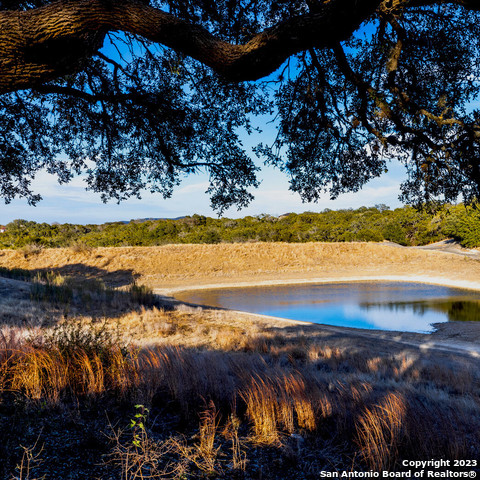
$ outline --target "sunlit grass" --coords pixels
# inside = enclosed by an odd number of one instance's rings
[[[57,406],[110,396],[129,403],[156,407],[160,398],[175,404],[178,413],[188,422],[199,425],[195,442],[173,434],[168,443],[140,435],[143,445],[135,450],[135,455],[158,455],[158,472],[169,470],[172,456],[190,473],[197,470],[212,474],[221,474],[232,461],[242,472],[256,449],[268,446],[284,451],[286,446],[301,440],[303,448],[312,448],[320,442],[336,442],[346,455],[355,458],[355,468],[367,468],[377,471],[400,468],[402,459],[435,457],[447,451],[453,457],[460,458],[479,448],[480,404],[467,398],[478,398],[480,387],[478,372],[456,363],[456,375],[462,385],[462,397],[446,382],[451,367],[448,362],[434,364],[402,355],[371,358],[365,363],[365,355],[323,346],[319,339],[304,340],[305,356],[290,355],[296,338],[265,333],[265,341],[240,344],[232,341],[230,348],[158,346],[147,348],[123,344],[98,326],[65,323],[50,334],[34,338],[18,337],[12,329],[9,336],[3,335],[0,345],[1,397],[14,394],[35,405]],[[117,435],[114,464],[125,466],[129,461],[121,455],[133,455],[133,450]],[[342,453],[336,461],[343,462]]]

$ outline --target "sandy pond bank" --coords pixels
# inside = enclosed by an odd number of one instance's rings
[[[451,279],[443,277],[436,277],[424,275],[371,275],[367,276],[334,276],[317,278],[313,277],[297,279],[293,278],[284,279],[280,278],[267,280],[233,282],[225,283],[199,284],[200,285],[190,284],[179,286],[154,289],[155,293],[162,295],[174,295],[179,292],[194,290],[219,289],[284,285],[319,284],[345,283],[352,282],[407,282],[420,283],[443,286],[468,290],[480,291],[480,281],[476,282],[467,280]]]
[[[422,352],[432,351],[459,354],[465,354],[471,357],[480,358],[480,322],[451,322],[439,323],[435,325],[436,330],[429,334],[376,330],[369,330],[320,324],[315,324],[257,314],[233,311],[229,311],[233,322],[236,315],[249,316],[268,326],[293,325],[301,326],[308,325],[310,329],[325,331],[344,337],[346,342],[357,339],[379,341],[386,347],[390,344],[393,348],[392,352],[402,348],[409,349],[418,349]],[[211,289],[228,289],[241,287],[260,286],[343,283],[350,282],[380,281],[399,282],[411,282],[431,284],[480,291],[480,282],[455,280],[442,277],[389,275],[385,276],[375,276],[352,276],[323,278],[281,279],[232,283],[179,286],[169,289],[154,289],[156,293],[168,298],[175,298],[180,292]],[[208,307],[198,306],[207,309]]]

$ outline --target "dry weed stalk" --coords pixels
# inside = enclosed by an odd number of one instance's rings
[[[210,475],[214,474],[218,475],[222,473],[222,469],[217,459],[218,453],[221,447],[215,447],[215,442],[219,419],[219,414],[212,400],[206,410],[205,409],[200,415],[199,442],[190,447],[184,438],[175,440],[175,446],[176,450],[181,457],[187,461],[193,464],[201,471]]]
[[[210,475],[222,475],[222,468],[217,460],[218,452],[221,447],[215,447],[215,441],[219,420],[219,415],[213,402],[210,402],[209,407],[200,414],[200,428],[198,436],[199,442],[189,446],[185,438],[178,439],[174,440],[175,450],[184,460],[195,465],[199,470]]]
[[[38,448],[39,436],[35,442],[35,444],[30,447],[20,446],[23,451],[22,456],[20,463],[16,466],[16,474],[9,480],[44,480],[46,476],[38,477],[33,477],[33,470],[43,462],[41,456],[45,447]]]
[[[215,471],[216,458],[220,447],[215,448],[215,441],[219,420],[219,413],[216,408],[214,402],[210,401],[207,409],[200,414],[200,427],[199,432],[200,442],[197,448],[199,454],[202,460],[202,470],[211,472]]]
[[[240,425],[240,420],[235,414],[231,414],[226,425],[224,429],[223,434],[226,439],[231,441],[232,461],[232,468],[238,470],[245,471],[247,462],[247,457],[246,453],[243,448],[243,446],[238,433]]]

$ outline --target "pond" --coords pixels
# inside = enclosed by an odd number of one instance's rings
[[[373,282],[363,282],[270,286],[191,291],[179,293],[176,298],[185,302],[267,315],[289,319],[339,326],[360,328],[417,332],[430,332],[435,329],[431,324],[450,321],[480,321],[480,292],[427,284],[399,282]]]

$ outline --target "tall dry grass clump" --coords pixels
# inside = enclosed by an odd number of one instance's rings
[[[247,415],[253,425],[254,438],[258,443],[275,444],[279,443],[280,433],[278,428],[279,420],[277,414],[278,408],[276,387],[272,381],[259,378],[251,380],[251,384],[241,392],[241,396],[247,407]]]
[[[405,434],[404,429],[404,425],[407,408],[407,402],[405,397],[401,393],[395,392],[390,392],[379,403],[370,408],[366,408],[357,421],[357,439],[362,456],[371,469],[377,471],[388,470],[394,466],[398,458],[398,448]]]
[[[45,350],[29,347],[17,353],[11,373],[11,378],[10,385],[11,389],[21,391],[29,398],[35,400],[43,399],[55,403],[59,400],[61,394],[69,384],[69,378],[71,375],[71,369],[67,364],[58,349]]]
[[[307,393],[305,380],[298,375],[289,374],[283,377],[284,387],[286,394],[289,399],[296,416],[296,420],[298,428],[313,432],[316,428],[316,418],[312,400]]]
[[[117,349],[112,349],[100,355],[90,353],[80,348],[67,354],[63,353],[57,348],[28,347],[17,353],[14,358],[10,359],[10,367],[6,376],[9,389],[21,392],[28,398],[35,400],[42,399],[56,404],[64,396],[69,394],[94,396],[107,391],[117,391],[124,394],[135,382],[135,376],[130,374],[134,371],[131,367],[125,367],[125,363],[129,361],[124,352]]]
[[[257,375],[250,380],[249,384],[239,392],[247,407],[247,415],[253,426],[254,440],[261,444],[279,444],[283,433],[291,434],[298,429],[314,431],[316,427],[316,418],[313,399],[306,394],[305,381],[297,373],[278,376],[263,376]]]
[[[18,341],[13,335],[10,339],[3,338],[3,348],[0,352],[0,369],[3,389],[21,392],[29,399],[46,401],[55,404],[67,395],[86,395],[95,396],[106,391],[113,391],[125,394],[136,382],[135,351],[122,347],[107,337],[98,329],[89,329],[77,324],[60,327],[47,337]]]

